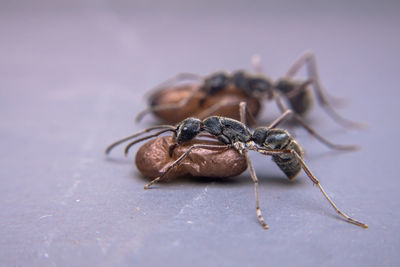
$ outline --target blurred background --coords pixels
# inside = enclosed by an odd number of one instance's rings
[[[161,265],[184,266],[263,266],[267,265],[326,266],[348,265],[355,266],[398,266],[400,262],[399,208],[398,149],[398,113],[399,89],[400,5],[398,1],[147,1],[51,1],[47,0],[29,1],[0,1],[0,237],[0,266],[152,266]],[[260,185],[260,206],[271,229],[265,232],[259,224],[255,212],[253,184],[248,173],[224,181],[187,179],[155,186],[153,190],[143,191],[146,181],[136,170],[133,162],[135,149],[126,159],[118,148],[107,159],[102,151],[114,140],[158,122],[149,115],[140,125],[134,122],[135,115],[146,106],[144,95],[149,89],[179,72],[191,72],[205,75],[220,70],[252,69],[250,58],[256,53],[261,57],[265,74],[274,79],[280,78],[306,49],[316,53],[322,83],[330,94],[345,99],[347,104],[338,110],[344,117],[369,124],[366,130],[347,130],[334,123],[317,105],[307,118],[317,131],[336,143],[361,145],[362,149],[356,152],[342,153],[331,151],[300,129],[296,130],[296,137],[306,151],[306,162],[341,210],[370,225],[368,231],[346,223],[338,216],[303,173],[294,182],[289,182],[269,159],[252,154]],[[267,122],[277,114],[275,104],[267,102],[260,120]]]

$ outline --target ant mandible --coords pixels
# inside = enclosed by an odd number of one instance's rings
[[[187,118],[175,126],[169,125],[154,126],[115,142],[106,148],[106,155],[116,146],[122,143],[154,130],[159,130],[158,132],[144,136],[129,143],[125,148],[125,156],[133,145],[142,141],[156,137],[166,132],[173,132],[173,137],[176,143],[170,147],[170,153],[176,147],[191,141],[205,132],[207,137],[215,138],[222,143],[218,145],[200,144],[193,144],[177,159],[173,163],[168,166],[162,174],[146,184],[144,188],[147,189],[156,182],[162,181],[171,170],[181,164],[192,151],[200,148],[207,149],[234,149],[244,156],[254,184],[255,192],[257,217],[265,230],[269,228],[262,215],[259,203],[258,188],[258,180],[254,168],[248,155],[249,150],[255,151],[265,155],[272,156],[272,159],[285,174],[289,179],[293,179],[303,170],[314,184],[317,185],[321,192],[338,214],[345,218],[347,222],[351,223],[364,228],[368,228],[367,225],[352,218],[340,211],[324,190],[319,181],[312,173],[304,161],[302,148],[290,135],[286,130],[277,128],[276,127],[290,116],[290,111],[286,111],[267,127],[258,127],[253,132],[245,125],[246,103],[240,103],[240,113],[241,121],[229,118],[217,116],[212,116],[202,120],[195,118]]]
[[[288,109],[294,110],[293,119],[301,124],[305,124],[303,118],[312,106],[312,97],[309,87],[313,88],[317,101],[333,120],[345,127],[362,127],[362,125],[348,120],[336,113],[326,97],[318,75],[316,57],[312,52],[306,52],[298,58],[283,77],[274,82],[268,77],[261,75],[261,65],[258,59],[252,59],[256,69],[256,74],[251,74],[244,71],[237,71],[231,74],[223,72],[217,72],[205,77],[190,73],[181,73],[168,80],[157,87],[148,99],[149,107],[138,114],[136,118],[138,122],[147,114],[151,112],[168,123],[176,123],[188,117],[195,117],[202,119],[212,115],[217,115],[239,119],[238,108],[239,102],[246,102],[251,117],[256,117],[265,101],[275,99],[282,114]],[[304,65],[307,70],[308,78],[303,81],[292,79]],[[193,81],[188,84],[177,84],[185,81]],[[289,105],[288,108],[282,99],[286,100]]]

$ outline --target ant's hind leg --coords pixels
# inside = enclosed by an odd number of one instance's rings
[[[295,61],[289,69],[286,74],[286,77],[294,77],[303,66],[306,66],[307,74],[310,80],[313,80],[314,89],[317,96],[319,102],[324,105],[328,102],[326,98],[325,97],[326,92],[323,92],[323,88],[319,79],[319,75],[315,56],[312,52],[308,51],[306,51]]]
[[[340,115],[334,110],[329,101],[325,97],[326,93],[323,89],[322,85],[320,81],[317,67],[316,58],[314,54],[308,51],[307,51],[297,59],[288,71],[285,77],[294,77],[301,67],[306,66],[307,74],[309,78],[307,82],[311,83],[317,98],[317,101],[325,111],[336,123],[340,124],[345,127],[364,128],[365,126],[364,124],[352,121],[345,118]]]
[[[261,60],[261,56],[258,54],[254,54],[251,58],[251,62],[255,71],[256,74],[261,74],[263,73],[263,69]]]
[[[251,177],[253,181],[254,185],[255,192],[256,206],[256,210],[258,219],[260,223],[266,231],[269,228],[267,223],[266,223],[262,214],[261,211],[259,203],[258,184],[258,179],[255,172],[254,168],[248,155],[248,151],[246,150],[245,149],[244,154],[246,158],[247,164],[249,168]]]
[[[290,152],[295,156],[302,166],[303,169],[312,182],[317,185],[321,192],[338,214],[345,218],[347,222],[351,223],[364,228],[368,228],[368,225],[364,223],[358,221],[350,217],[338,209],[336,205],[334,203],[330,198],[322,187],[319,181],[311,172],[301,157],[297,152],[293,151]]]
[[[249,120],[251,125],[256,125],[256,121],[253,115],[248,111],[246,102],[240,101],[221,101],[223,102],[219,102],[211,106],[210,107],[194,116],[200,119],[203,119],[212,115],[218,110],[224,107],[228,107],[233,106],[233,107],[238,106],[240,112],[240,105],[241,103],[245,103],[246,107],[245,112]]]
[[[221,101],[211,106],[197,114],[193,116],[200,119],[203,119],[212,115],[218,110],[221,108],[231,106],[239,106],[240,102],[241,101]]]
[[[330,198],[322,187],[318,179],[313,175],[308,167],[305,163],[301,156],[295,151],[293,150],[266,150],[258,149],[257,151],[264,155],[273,156],[287,154],[291,154],[296,157],[296,158],[302,167],[302,168],[312,182],[316,185],[317,185],[321,192],[338,214],[345,218],[346,221],[348,222],[364,228],[368,228],[368,225],[364,223],[358,221],[350,217],[346,214],[337,208],[337,207],[334,203]]]
[[[144,189],[148,189],[151,185],[162,180],[168,172],[174,168],[175,167],[180,165],[183,161],[190,153],[193,149],[199,148],[216,149],[226,149],[230,147],[229,145],[214,145],[200,144],[196,144],[188,148],[188,150],[184,153],[176,160],[170,165],[167,168],[160,176],[154,179],[149,183],[144,186]]]
[[[290,116],[296,121],[310,134],[319,141],[327,146],[332,149],[341,150],[352,151],[357,150],[360,148],[358,146],[354,145],[345,145],[335,144],[323,137],[319,134],[304,121],[302,117],[289,109],[287,107],[283,102],[279,94],[276,98],[276,100],[278,107],[282,113],[268,128],[274,128],[284,121],[288,116]]]
[[[149,91],[144,95],[148,97],[159,91],[177,84],[177,83],[182,82],[186,80],[196,81],[200,81],[204,78],[202,76],[197,74],[191,73],[178,73],[155,87],[149,90]]]
[[[145,96],[148,98],[160,91],[177,84],[178,83],[187,80],[191,80],[200,81],[203,79],[202,76],[196,74],[190,73],[180,73],[163,82],[154,88],[150,90],[149,91]],[[185,105],[193,96],[197,91],[198,87],[197,90],[194,90],[191,95],[184,99],[178,103],[175,104],[161,105],[147,108],[139,113],[136,117],[136,121],[140,121],[147,113],[169,109],[179,108]]]
[[[250,121],[250,125],[256,125],[256,120],[249,110],[247,108],[247,103],[243,101],[239,103],[239,107],[240,121],[245,125],[247,125],[247,120],[245,119],[249,119]]]

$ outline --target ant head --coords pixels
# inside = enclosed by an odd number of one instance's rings
[[[235,87],[240,88],[244,91],[249,95],[255,96],[262,95],[266,95],[269,97],[267,98],[272,98],[272,87],[271,83],[267,78],[259,76],[252,76],[243,71],[238,71],[232,74],[232,81],[235,86]]]
[[[252,94],[258,94],[267,95],[269,99],[272,99],[273,95],[272,88],[272,83],[267,78],[259,77],[254,77],[249,79],[250,90],[254,93]]]
[[[187,118],[178,125],[176,130],[175,132],[177,143],[180,144],[191,140],[199,134],[201,130],[201,122],[199,119],[193,118]]]
[[[228,85],[229,81],[228,75],[222,72],[218,72],[211,75],[204,80],[204,86],[211,94],[216,93],[221,90],[225,88]]]
[[[260,127],[256,128],[253,134],[252,139],[257,145],[270,149],[283,149],[290,142],[291,138],[290,134],[285,130],[281,129],[271,129],[264,127]]]

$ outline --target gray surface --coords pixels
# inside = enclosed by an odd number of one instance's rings
[[[339,266],[395,266],[400,264],[399,213],[398,143],[399,61],[399,5],[395,2],[339,1],[326,5],[319,1],[297,2],[223,2],[190,3],[174,1],[169,4],[122,1],[106,1],[94,3],[40,1],[32,2],[1,3],[0,26],[0,148],[0,265],[5,266],[115,266],[189,265],[194,266],[289,266]],[[253,186],[248,174],[222,182],[188,180],[155,186],[153,190],[143,191],[145,180],[139,176],[132,163],[133,154],[125,160],[121,149],[114,151],[110,161],[103,154],[104,147],[111,141],[156,122],[149,116],[142,125],[133,124],[133,117],[145,105],[142,96],[147,89],[178,72],[187,71],[204,74],[217,70],[251,69],[249,58],[256,52],[262,56],[265,72],[275,78],[284,73],[296,57],[307,48],[317,53],[323,83],[332,95],[346,97],[349,105],[339,110],[342,115],[370,124],[367,131],[348,131],[336,125],[317,107],[308,119],[323,135],[339,143],[355,143],[362,146],[362,150],[352,153],[331,152],[300,130],[295,133],[307,152],[307,163],[340,208],[371,226],[367,231],[342,221],[303,173],[293,182],[288,182],[271,162],[257,155],[252,155],[260,181],[260,202],[271,230],[263,231],[255,216]],[[277,113],[272,103],[264,111],[263,119],[268,120]]]

